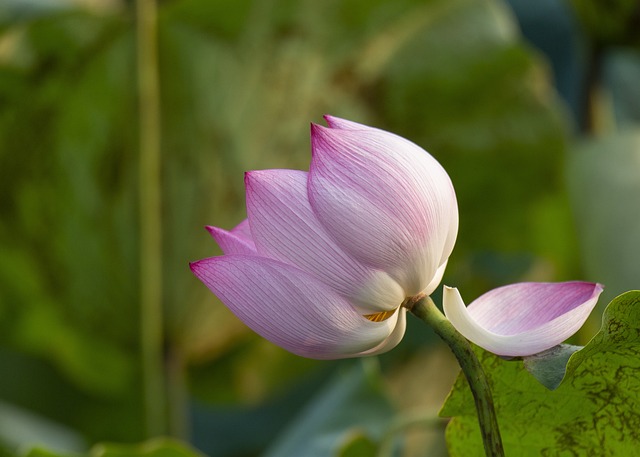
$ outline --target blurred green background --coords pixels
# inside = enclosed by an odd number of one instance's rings
[[[243,170],[267,168],[307,168],[310,156],[308,125],[327,113],[393,131],[423,146],[443,164],[453,179],[460,205],[460,234],[443,283],[458,287],[468,302],[490,289],[510,282],[585,279],[606,284],[605,296],[576,341],[585,343],[598,327],[601,311],[613,296],[640,285],[640,11],[637,1],[529,0],[167,0],[158,2],[158,31],[161,167],[160,177],[162,250],[156,253],[163,280],[144,286],[161,293],[163,331],[160,348],[163,392],[145,402],[141,324],[152,318],[141,306],[141,212],[139,156],[140,130],[135,1],[121,0],[1,0],[0,11],[0,456],[125,456],[129,455],[246,457],[253,456],[446,456],[443,433],[446,422],[436,415],[458,371],[454,360],[425,326],[411,318],[405,340],[390,354],[363,360],[317,362],[293,356],[252,334],[190,274],[187,262],[220,253],[202,226],[232,227],[244,217]],[[155,436],[171,436],[181,441],[156,440],[137,445]],[[155,405],[155,428],[145,425]]]

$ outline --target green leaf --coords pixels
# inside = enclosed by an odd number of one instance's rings
[[[0,262],[1,309],[10,316],[0,327],[3,341],[34,355],[50,360],[82,390],[99,395],[127,395],[134,385],[134,355],[130,350],[136,330],[136,264],[131,246],[131,219],[135,214],[135,203],[122,194],[132,173],[117,171],[124,146],[114,144],[126,136],[118,124],[119,113],[127,112],[127,87],[130,79],[128,45],[117,20],[88,13],[71,12],[48,16],[25,26],[21,41],[31,62],[19,83],[0,85],[0,99],[7,97],[9,102],[0,109],[0,167],[4,172],[0,191],[4,205],[0,205],[0,243],[4,254]],[[43,72],[40,84],[30,83],[31,76]],[[34,125],[38,126],[38,135],[26,134]],[[26,93],[30,94],[28,105],[19,101]],[[0,64],[0,76],[7,71]],[[33,160],[25,160],[25,150]]]
[[[543,67],[517,35],[512,17],[500,1],[399,0],[258,1],[185,0],[160,3],[159,41],[162,101],[164,284],[168,352],[189,363],[212,360],[234,369],[233,376],[218,376],[213,384],[204,383],[212,396],[246,402],[262,400],[304,370],[308,361],[292,362],[283,356],[235,350],[245,343],[259,345],[246,329],[188,272],[187,261],[219,253],[202,226],[212,224],[230,228],[244,216],[243,170],[265,168],[307,168],[309,157],[307,123],[328,112],[395,131],[430,149],[450,169],[470,224],[457,253],[474,250],[478,246],[528,252],[529,210],[542,193],[554,192],[554,165],[562,155],[563,133]],[[0,71],[0,246],[12,255],[0,264],[0,340],[18,350],[50,362],[77,388],[65,396],[50,387],[49,377],[34,378],[29,386],[51,401],[69,397],[69,407],[50,410],[94,441],[108,439],[134,441],[143,435],[137,412],[140,395],[135,375],[138,320],[137,135],[132,2],[127,2],[113,14],[55,14],[24,25],[17,37],[21,59]],[[557,218],[544,207],[538,211],[553,221],[554,245],[546,243],[547,253],[565,252],[554,248],[566,246]]]
[[[342,448],[338,451],[337,456],[340,457],[376,457],[378,450],[378,445],[365,434],[361,432],[355,432],[345,443]]]
[[[582,23],[583,28],[588,34],[590,39],[595,42],[597,46],[609,45],[625,46],[632,45],[636,47],[640,45],[640,33],[638,33],[637,20],[639,9],[638,2],[634,0],[572,0],[571,3],[577,16]]]
[[[640,379],[637,375],[640,364],[640,291],[630,291],[618,297],[610,303],[605,312],[601,329],[586,347],[571,356],[564,379],[556,390],[550,391],[540,384],[525,370],[521,362],[509,362],[480,349],[477,350],[491,384],[506,455],[529,456],[592,455],[597,448],[597,455],[618,456],[624,457],[635,454],[640,446]],[[484,455],[473,402],[465,379],[460,375],[440,414],[453,417],[446,432],[450,455],[470,457]]]
[[[24,21],[33,20],[45,16],[57,13],[66,10],[71,9],[72,3],[60,1],[60,2],[41,0],[33,0],[29,1],[21,0],[4,0],[0,5],[0,31],[4,28]]]
[[[25,447],[39,445],[59,450],[76,451],[84,449],[86,445],[85,441],[77,432],[46,418],[12,404],[0,401],[0,443],[12,449],[24,449]]]
[[[437,20],[428,21],[400,46],[379,75],[380,85],[384,90],[380,95],[381,115],[390,130],[407,137],[424,147],[439,160],[448,171],[456,188],[460,213],[468,223],[461,224],[454,257],[447,271],[448,275],[459,274],[467,283],[465,290],[475,287],[478,294],[502,283],[470,274],[466,270],[479,252],[534,254],[550,264],[545,270],[570,268],[572,264],[563,257],[573,255],[571,241],[574,237],[564,202],[556,197],[562,191],[558,171],[565,152],[565,126],[543,62],[523,44],[510,11],[503,2],[463,0],[459,2],[422,2],[420,7],[407,12],[407,16],[417,18],[438,16]],[[387,27],[385,33],[404,34],[407,27]],[[548,230],[550,237],[540,242],[540,227]],[[552,220],[551,231],[545,219]],[[382,50],[386,41],[380,39]]]
[[[38,447],[29,449],[26,453],[19,455],[22,457],[85,457],[85,455],[74,453],[69,453],[56,451]]]
[[[393,410],[383,393],[381,379],[375,359],[363,359],[348,370],[340,373],[322,390],[315,396],[292,423],[267,451],[264,457],[326,457],[345,449],[351,444],[362,447],[363,443],[353,443],[353,434],[364,435],[372,439],[380,438],[393,417]]]
[[[165,15],[171,15],[172,19],[182,22],[187,22],[204,31],[217,37],[228,40],[236,38],[242,31],[252,7],[255,7],[255,3],[250,0],[241,0],[230,2],[223,0],[210,0],[206,1],[198,0],[184,0],[177,2],[172,2],[162,6],[161,12]]]
[[[114,444],[100,444],[95,446],[90,453],[90,457],[205,457],[187,445],[176,440],[165,438],[158,438],[139,444],[134,445]]]
[[[98,444],[93,447],[88,454],[77,454],[59,453],[45,449],[39,448],[34,448],[24,455],[24,457],[204,457],[204,455],[190,447],[186,444],[176,440],[167,438],[157,438],[138,444],[125,444],[103,443]]]
[[[603,64],[603,84],[606,88],[609,99],[604,104],[596,105],[594,109],[600,108],[612,110],[614,115],[613,120],[618,128],[626,128],[640,123],[640,86],[636,83],[640,78],[640,53],[626,48],[618,48],[609,50]],[[608,116],[605,111],[604,116]]]
[[[565,376],[567,364],[570,357],[583,346],[578,346],[561,344],[541,353],[523,358],[524,366],[538,381],[550,390],[556,389],[560,384]]]

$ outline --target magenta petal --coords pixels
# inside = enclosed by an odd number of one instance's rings
[[[333,129],[354,130],[375,130],[374,128],[358,123],[344,119],[329,115],[323,116],[329,127]],[[375,129],[376,130],[380,129]]]
[[[239,238],[243,240],[248,244],[254,246],[253,237],[250,229],[250,225],[248,219],[244,219],[240,223],[230,231]]]
[[[367,314],[395,309],[404,301],[403,289],[385,272],[363,265],[337,245],[316,218],[307,198],[307,173],[302,171],[278,169],[248,172],[245,178],[247,194],[247,210],[253,236],[260,255],[280,260],[303,269],[359,306],[363,314]]]
[[[192,272],[240,319],[258,334],[289,351],[302,356],[317,359],[333,359],[357,356],[381,344],[392,332],[396,325],[398,313],[385,321],[376,323],[368,320],[358,313],[349,302],[305,272],[275,260],[256,256],[233,255],[205,259],[191,264]]]
[[[209,226],[205,227],[216,241],[222,250],[224,254],[246,254],[250,255],[256,253],[255,245],[252,239],[244,231],[244,227],[239,231],[237,227],[230,231],[225,230],[217,227]],[[242,224],[240,225],[246,224],[246,219]]]
[[[313,154],[308,183],[308,191],[310,203],[320,222],[340,246],[364,264],[387,271],[402,287],[408,297],[423,291],[433,279],[437,270],[448,258],[453,248],[458,228],[458,214],[455,193],[448,175],[439,163],[423,149],[402,138],[387,132],[363,126],[357,128],[353,123],[328,116],[328,123],[336,129],[312,125],[312,144]]]
[[[476,344],[498,355],[511,356],[524,356],[536,354],[561,343],[579,330],[595,306],[604,287],[598,284],[577,281],[561,283],[520,283],[497,288],[483,295],[466,307],[457,289],[445,288],[443,300],[445,314],[460,333]]]

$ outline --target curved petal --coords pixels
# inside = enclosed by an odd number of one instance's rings
[[[423,291],[424,295],[431,295],[440,284],[444,275],[448,261],[448,258],[436,271],[435,275],[431,281]]]
[[[258,334],[289,351],[301,356],[318,359],[334,359],[354,356],[377,346],[391,334],[397,323],[397,315],[381,322],[369,321],[357,312],[348,301],[303,271],[273,259],[255,256],[232,255],[206,259],[190,264],[192,271],[240,319]]]
[[[377,355],[388,352],[397,346],[403,338],[406,330],[406,308],[400,307],[397,311],[397,322],[393,331],[382,343],[370,350],[362,352],[357,356],[364,356]]]
[[[324,115],[323,117],[327,123],[328,127],[333,129],[352,130],[380,130],[356,122],[344,119],[329,115]]]
[[[469,340],[489,351],[502,356],[524,356],[536,354],[561,343],[579,330],[595,306],[603,289],[602,285],[583,282],[568,282],[564,283],[519,283],[495,289],[485,294],[466,307],[457,289],[445,287],[443,298],[444,313],[457,330]]]
[[[458,228],[458,214],[455,193],[448,175],[439,163],[423,149],[397,135],[371,128],[354,129],[352,123],[329,117],[331,125],[338,125],[343,128],[333,129],[312,125],[312,159],[308,181],[308,191],[310,203],[320,222],[341,247],[365,264],[386,271],[403,287],[406,296],[412,296],[424,290],[433,279],[439,266],[448,258],[453,248]]]
[[[233,254],[245,254],[249,255],[256,254],[256,250],[255,245],[251,239],[246,237],[244,233],[236,231],[236,229],[229,231],[213,226],[206,226],[206,228],[221,248],[224,254],[228,255]]]
[[[339,247],[326,232],[311,209],[307,196],[307,173],[302,171],[278,169],[248,172],[245,177],[247,200],[247,210],[253,236],[260,255],[277,259],[296,266],[308,272],[343,295],[360,308],[364,314],[395,309],[404,301],[403,290],[389,275],[382,271],[363,265]]]

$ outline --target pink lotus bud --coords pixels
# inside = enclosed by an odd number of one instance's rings
[[[326,115],[329,128],[312,125],[312,161],[309,173],[295,170],[268,170],[248,172],[245,177],[248,219],[231,231],[207,227],[226,255],[191,263],[192,271],[242,320],[257,333],[291,352],[307,357],[325,359],[377,354],[393,348],[403,338],[407,311],[401,305],[405,299],[421,293],[430,294],[440,282],[457,235],[458,215],[456,198],[450,179],[439,163],[425,151],[414,144],[393,134]]]

